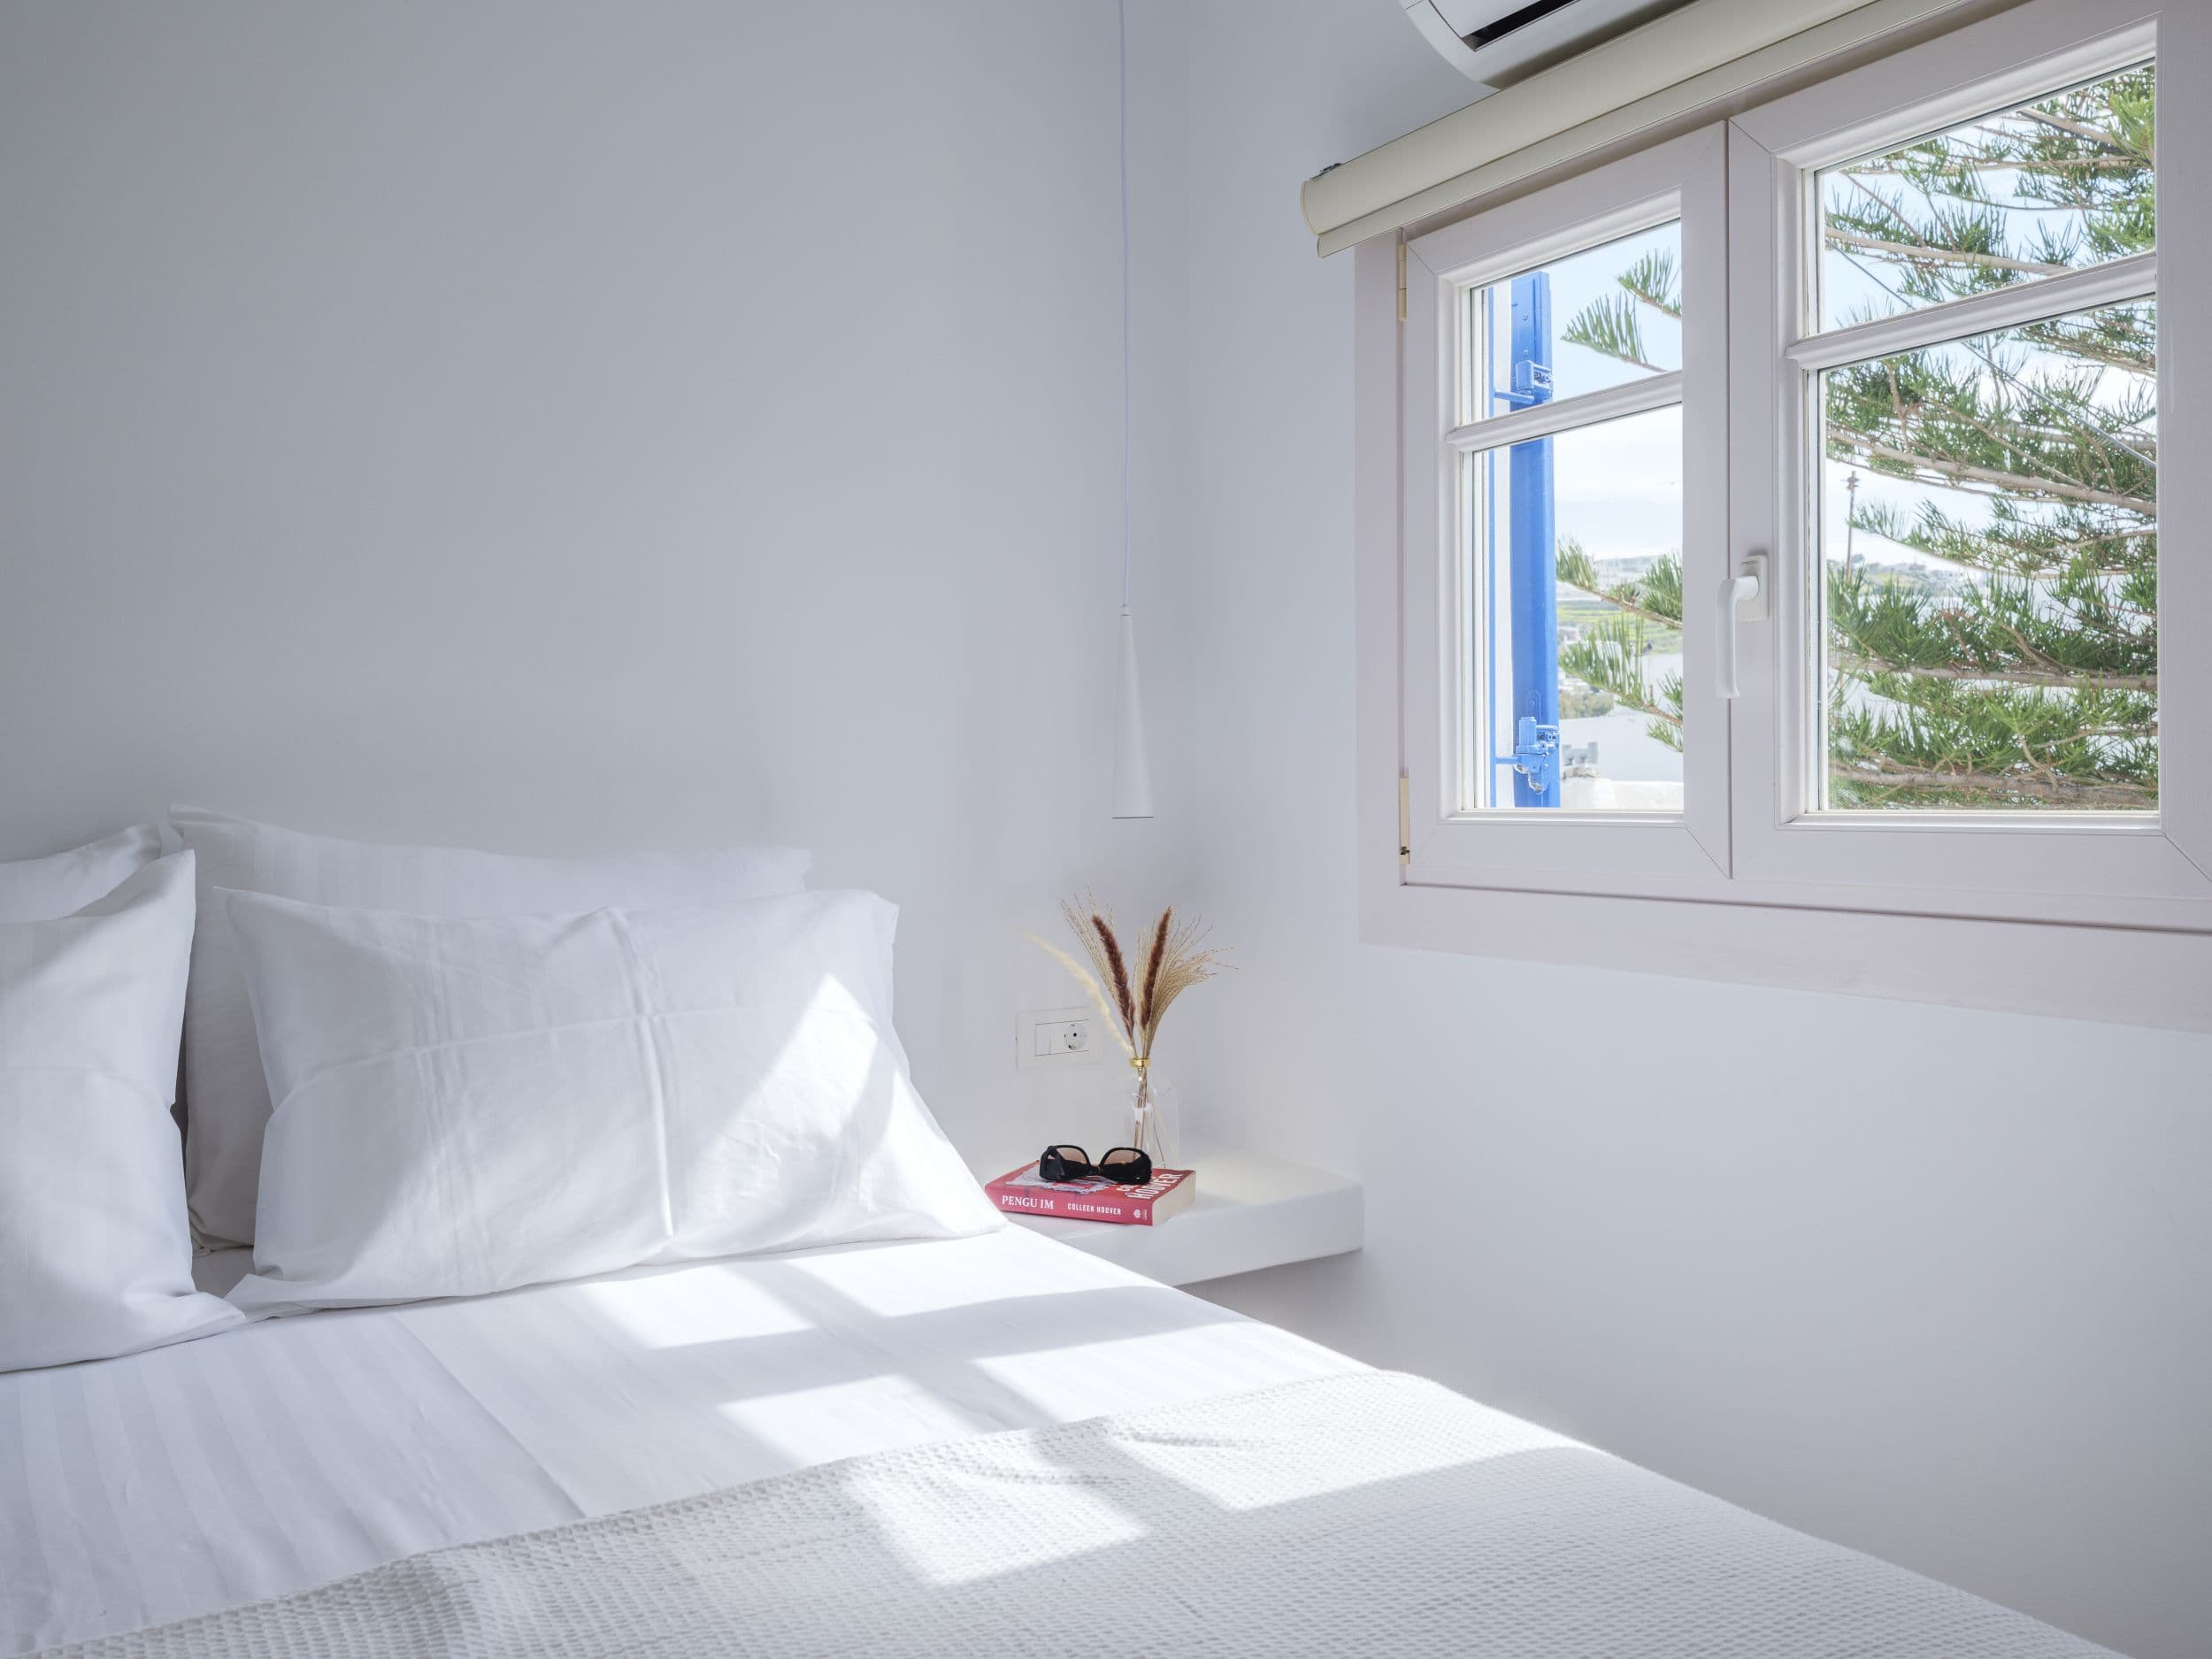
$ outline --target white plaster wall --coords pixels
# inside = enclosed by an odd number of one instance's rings
[[[819,883],[872,886],[902,902],[901,1022],[929,1098],[971,1147],[1034,1149],[1036,1091],[1011,1068],[1014,1009],[1070,1001],[1056,970],[1018,939],[1079,879],[1150,898],[1187,824],[1180,562],[1157,552],[1178,454],[1139,455],[1139,587],[1164,818],[1122,826],[1107,818],[1120,541],[1115,28],[1112,6],[987,0],[757,6],[712,0],[377,0],[374,4],[75,0],[0,9],[0,858],[46,852],[185,801],[330,833],[549,851],[772,839],[812,846]],[[1172,362],[1180,265],[1154,253],[1179,224],[1144,217],[1180,127],[1181,64],[1149,62],[1137,123],[1139,320]],[[1140,430],[1180,432],[1181,376],[1137,387]]]

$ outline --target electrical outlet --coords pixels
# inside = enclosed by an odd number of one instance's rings
[[[1017,1020],[1017,1065],[1020,1070],[1095,1063],[1102,1033],[1101,1016],[1094,1008],[1077,1007],[1020,1012]]]

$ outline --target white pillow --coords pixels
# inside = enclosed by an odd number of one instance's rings
[[[191,855],[188,852],[149,864],[104,899],[66,918],[0,923],[0,1371],[106,1357],[208,1333],[242,1321],[235,1308],[194,1290],[176,1125],[170,1115],[194,914]]]
[[[265,1142],[253,1273],[230,1294],[255,1313],[478,1294],[629,1265],[869,1240],[952,1237],[1003,1223],[914,1091],[888,1019],[895,907],[869,893],[821,892],[730,906],[465,920],[321,908],[258,895],[225,895],[250,984],[266,1071],[278,1102]]]
[[[113,891],[131,875],[161,856],[159,832],[151,824],[136,826],[80,848],[43,857],[0,864],[0,923],[42,920],[67,917]]]
[[[635,855],[565,860],[426,847],[372,845],[306,834],[183,807],[172,807],[169,822],[199,860],[200,919],[194,946],[184,1042],[188,1190],[195,1233],[209,1248],[252,1240],[259,1164],[271,1107],[245,987],[227,917],[209,896],[218,887],[276,895],[312,903],[450,917],[580,911],[606,905],[661,906],[721,903],[803,891],[809,855],[795,849],[738,848],[687,855]]]

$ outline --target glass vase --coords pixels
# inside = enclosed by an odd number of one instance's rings
[[[1125,1087],[1131,1126],[1127,1144],[1146,1152],[1158,1169],[1179,1167],[1176,1162],[1179,1148],[1179,1107],[1173,1084],[1160,1074],[1149,1061],[1132,1059]]]

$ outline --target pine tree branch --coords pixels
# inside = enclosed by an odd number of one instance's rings
[[[1595,690],[1609,695],[1617,703],[1648,718],[1647,732],[1655,740],[1678,750],[1681,744],[1683,686],[1679,674],[1667,674],[1656,688],[1647,684],[1641,665],[1647,644],[1640,618],[1619,613],[1600,620],[1580,638],[1560,647],[1559,667]]]
[[[1943,483],[1979,493],[2013,497],[2039,495],[2150,514],[2155,511],[2154,501],[2048,479],[1978,466],[1880,443],[1850,434],[1857,442],[1837,446],[1872,457],[1908,464],[1914,470],[1911,475],[1924,481]]]
[[[2156,674],[2115,674],[2090,672],[2070,673],[2062,669],[2018,668],[2004,669],[1956,664],[1901,665],[1861,651],[1831,651],[1831,663],[1856,677],[1886,674],[1924,680],[1997,683],[2060,689],[2085,688],[2155,695],[2159,685]]]
[[[1563,341],[1651,373],[1659,373],[1658,365],[1649,360],[1633,304],[1626,295],[1594,299],[1568,324],[1562,335]]]
[[[2116,157],[2136,166],[2143,165],[2141,158],[2133,155],[2122,137],[2118,134],[2060,116],[2046,109],[2029,107],[2017,111],[2022,117],[2099,145],[2109,151],[2116,152]]]
[[[2130,354],[2123,349],[2076,335],[2061,336],[2047,324],[2026,325],[2021,331],[2023,337],[2051,349],[2126,371],[2142,373],[2155,373],[2154,361],[2142,354]]]
[[[1647,694],[1625,694],[1617,686],[1609,683],[1600,687],[1614,696],[1617,702],[1636,712],[1663,722],[1678,731],[1684,724],[1683,715],[1663,706]]]
[[[1677,265],[1672,254],[1663,249],[1654,249],[1640,258],[1617,279],[1620,288],[1653,309],[1678,322],[1683,313]]]
[[[2065,158],[2052,157],[2037,162],[2038,170],[2059,173],[2139,173],[2147,170],[2143,159],[2131,155],[2101,155]],[[1954,158],[1952,167],[1962,174],[1995,173],[2016,174],[2021,171],[2020,159],[1969,151]],[[1926,188],[1924,175],[1912,168],[1869,163],[1854,164],[1851,178],[1900,178]],[[1950,197],[2011,212],[2048,212],[2049,203],[1998,201],[1984,195],[1963,195],[1945,191]]]
[[[1671,614],[1641,603],[1635,583],[1623,582],[1609,589],[1599,585],[1586,554],[1578,561],[1563,548],[1556,560],[1555,579],[1562,584],[1626,612],[1673,630],[1683,626],[1680,613]]]
[[[1834,227],[1832,224],[1822,233],[1825,242],[1894,256],[1918,263],[1965,265],[2039,276],[2069,273],[2075,267],[1931,244],[1904,243]]]
[[[1892,795],[1921,790],[1972,796],[2030,797],[2055,806],[2141,807],[2156,803],[2157,785],[2107,780],[2079,782],[2003,773],[1999,774],[1916,769],[1881,760],[1870,766],[1832,762],[1828,772],[1832,782]]]

